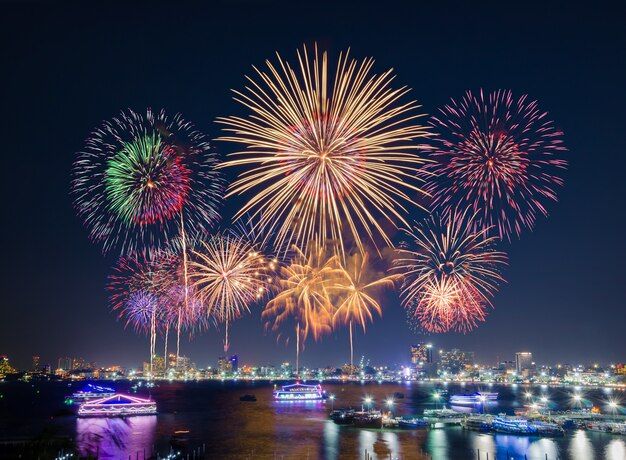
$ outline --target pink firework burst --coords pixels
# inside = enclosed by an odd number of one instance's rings
[[[540,110],[536,101],[529,101],[526,95],[514,99],[511,91],[499,90],[486,95],[481,91],[477,96],[468,91],[459,102],[453,100],[441,109],[439,115],[431,119],[431,125],[439,132],[439,143],[433,154],[434,163],[425,167],[431,174],[424,189],[433,196],[432,207],[443,214],[470,209],[476,214],[473,224],[476,229],[493,228],[493,233],[504,239],[510,240],[513,235],[518,237],[524,228],[532,229],[538,215],[549,215],[545,203],[557,200],[556,189],[563,185],[562,172],[567,166],[567,161],[560,157],[567,150],[563,144],[563,133],[556,128],[545,112]]]

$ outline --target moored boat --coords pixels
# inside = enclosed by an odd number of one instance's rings
[[[450,404],[455,405],[470,405],[486,403],[495,403],[498,399],[498,393],[490,392],[476,392],[471,394],[455,394],[450,397]]]
[[[462,423],[463,428],[470,430],[483,432],[487,432],[492,430],[492,418],[482,417],[476,416],[478,417],[467,417]]]
[[[342,425],[350,425],[353,423],[355,410],[353,409],[341,409],[331,412],[330,417],[335,424]]]
[[[501,433],[511,434],[526,435],[535,434],[536,430],[532,428],[527,419],[524,418],[514,417],[499,416],[494,418],[492,426],[494,431]]]
[[[245,394],[238,399],[243,402],[256,402],[257,400],[256,396],[251,394]]]
[[[382,428],[383,421],[383,417],[381,411],[374,411],[360,412],[354,412],[353,424],[355,427],[364,428]]]
[[[409,417],[396,417],[397,424],[398,428],[407,429],[422,429],[429,428],[430,424],[429,422],[423,419],[415,417]]]

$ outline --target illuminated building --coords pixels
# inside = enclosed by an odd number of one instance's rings
[[[453,349],[449,351],[440,350],[439,357],[439,370],[440,374],[447,374],[456,375],[462,372],[472,372],[474,367],[474,353],[470,352],[462,351],[458,349]]]
[[[422,376],[434,374],[433,353],[433,347],[431,343],[420,342],[419,344],[411,346],[411,362],[415,371],[418,376]]]
[[[83,358],[75,358],[72,360],[71,369],[74,370],[82,370],[86,368],[85,362]]]
[[[58,360],[58,364],[57,369],[61,369],[67,371],[72,370],[72,359],[69,357],[60,357]]]
[[[0,356],[0,377],[3,377],[9,374],[12,374],[17,373],[16,369],[15,369],[11,366],[9,362],[9,358],[6,356]]]
[[[177,358],[175,353],[170,353],[169,355],[168,353],[167,365],[167,369],[172,369],[177,368]]]
[[[238,356],[236,355],[234,355],[230,357],[230,361],[231,371],[232,373],[236,373],[238,370]]]
[[[39,371],[40,361],[40,357],[38,356],[32,356],[32,363],[31,370],[34,372]]]
[[[231,365],[229,360],[224,356],[220,356],[218,359],[218,365],[217,367],[218,373],[222,374],[226,374],[230,373],[231,369]]]
[[[189,358],[185,356],[179,356],[175,361],[175,368],[177,372],[181,372],[182,373],[187,372],[190,370],[191,366],[190,358]]]
[[[158,355],[154,355],[152,360],[153,364],[153,375],[156,376],[163,376],[165,373],[165,359],[162,357]]]
[[[533,358],[531,352],[517,352],[515,355],[516,371],[519,376],[526,377],[530,377],[534,368]]]

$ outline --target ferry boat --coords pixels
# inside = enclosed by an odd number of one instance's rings
[[[94,399],[115,395],[115,389],[108,387],[101,386],[92,384],[87,384],[83,389],[75,392],[71,396],[67,396],[65,402],[68,404],[72,404]]]
[[[273,393],[273,397],[275,400],[286,401],[315,400],[325,399],[328,397],[325,390],[322,389],[321,385],[306,385],[297,383],[295,384],[282,386],[280,390],[275,389]]]
[[[456,418],[461,416],[462,414],[446,407],[440,409],[424,409],[424,417],[439,418]]]
[[[355,427],[364,428],[382,428],[383,422],[383,417],[381,411],[371,411],[363,412],[359,411],[354,413],[353,424]]]
[[[142,415],[153,415],[157,413],[157,408],[156,404],[153,400],[140,398],[128,395],[117,394],[94,400],[86,401],[79,406],[78,413],[79,417],[110,417]]]
[[[560,426],[556,424],[538,421],[531,423],[531,427],[535,430],[537,435],[545,437],[559,437],[565,435],[565,430]]]
[[[423,419],[415,417],[406,416],[404,417],[396,417],[397,424],[398,428],[407,429],[422,429],[429,428],[430,423]]]
[[[487,432],[492,430],[492,426],[493,422],[491,417],[467,417],[462,423],[463,428],[470,430],[483,432]]]
[[[342,425],[350,425],[353,423],[355,411],[354,409],[341,409],[332,411],[330,417],[335,424]]]
[[[498,398],[498,392],[476,392],[471,394],[455,394],[450,397],[450,404],[455,405],[470,405],[486,403],[492,403],[497,402]]]
[[[494,418],[493,423],[493,430],[500,433],[514,434],[525,435],[534,434],[536,430],[533,430],[527,419],[516,417],[511,417],[499,416]]]

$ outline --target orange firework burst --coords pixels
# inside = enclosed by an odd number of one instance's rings
[[[340,266],[332,286],[333,294],[338,296],[339,302],[333,316],[333,323],[349,325],[350,337],[350,365],[353,370],[353,322],[361,326],[365,333],[367,321],[372,322],[375,314],[382,316],[382,308],[376,296],[374,291],[393,286],[397,275],[382,276],[370,267],[368,256],[357,253],[347,259],[347,263]]]
[[[267,62],[268,71],[256,70],[261,84],[248,77],[251,84],[244,92],[236,92],[236,100],[246,106],[253,114],[247,118],[236,117],[218,118],[230,134],[220,139],[246,145],[248,149],[231,154],[237,158],[225,162],[223,166],[254,166],[242,173],[230,187],[227,196],[255,191],[254,196],[240,209],[235,218],[239,219],[247,213],[258,220],[256,224],[274,234],[278,247],[287,247],[290,243],[302,247],[314,240],[320,247],[330,240],[343,252],[346,241],[364,251],[364,237],[378,247],[380,237],[386,245],[393,246],[383,226],[387,223],[395,226],[398,221],[405,225],[406,204],[414,205],[411,195],[422,193],[416,182],[418,168],[424,161],[416,153],[417,146],[411,142],[428,134],[426,128],[415,123],[417,106],[414,101],[397,103],[410,90],[405,87],[394,89],[390,87],[393,77],[390,70],[379,75],[372,75],[373,59],[367,59],[359,63],[347,53],[340,55],[334,79],[329,74],[327,54],[319,55],[316,47],[311,63],[306,47],[298,55],[299,65],[294,69],[278,55],[279,67]]]
[[[296,342],[296,370],[298,372],[300,341],[304,342],[310,333],[317,341],[323,333],[330,333],[333,310],[329,289],[336,269],[336,257],[327,257],[326,251],[313,243],[310,243],[306,252],[296,247],[293,249],[295,254],[290,264],[281,268],[281,276],[279,280],[280,292],[267,305],[262,314],[263,319],[269,320],[266,325],[276,331],[283,322],[290,320],[295,321]]]
[[[486,310],[499,282],[504,281],[498,271],[498,267],[506,262],[506,255],[493,248],[494,238],[485,238],[486,229],[476,232],[470,231],[469,222],[474,218],[467,219],[465,213],[451,215],[449,220],[433,217],[427,219],[424,223],[416,225],[407,233],[414,241],[416,250],[402,249],[396,263],[396,268],[404,277],[405,282],[402,291],[403,303],[409,312],[410,318],[418,321],[424,330],[437,333],[452,330],[465,332],[476,326],[478,321],[484,321]]]

